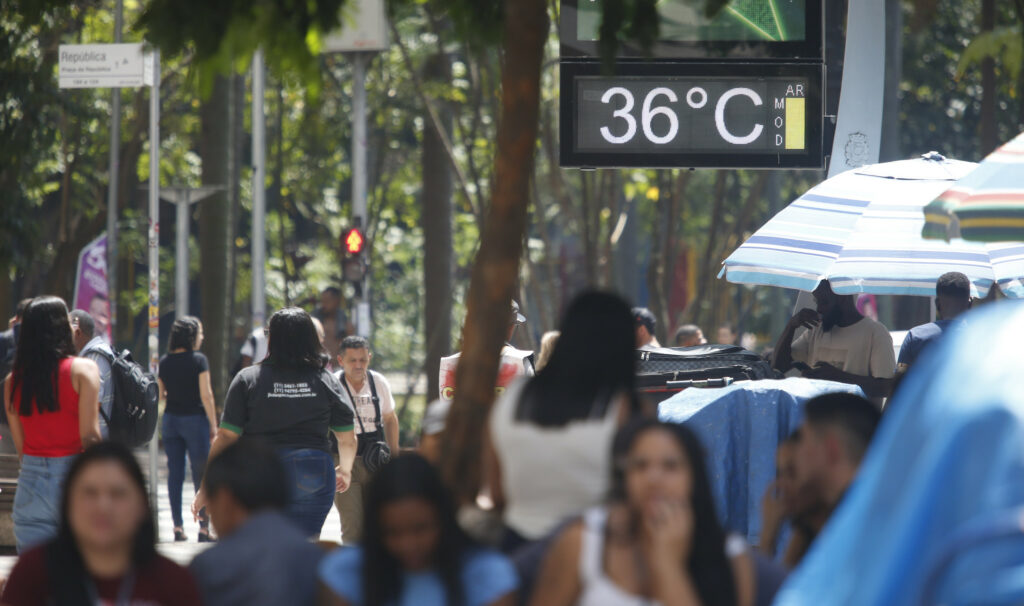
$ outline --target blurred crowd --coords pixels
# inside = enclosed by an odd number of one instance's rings
[[[806,402],[799,430],[783,439],[776,454],[777,478],[763,497],[758,545],[722,526],[713,495],[703,445],[687,425],[659,422],[655,408],[636,394],[637,349],[657,350],[654,315],[607,292],[584,292],[571,301],[557,332],[545,334],[537,357],[505,345],[513,372],[503,378],[483,435],[483,482],[476,499],[456,499],[437,471],[451,397],[428,408],[418,450],[400,451],[394,400],[386,377],[369,368],[373,356],[367,339],[352,336],[331,290],[313,315],[299,308],[281,309],[247,339],[218,420],[198,318],[177,319],[159,370],[159,391],[166,402],[161,433],[168,460],[168,488],[176,540],[183,540],[182,491],[186,456],[197,491],[190,510],[200,524],[199,541],[213,543],[185,569],[157,553],[152,508],[142,473],[130,449],[107,437],[101,420],[114,404],[107,355],[89,355],[101,342],[87,313],[48,296],[19,304],[13,360],[3,391],[10,433],[22,464],[12,517],[20,558],[3,588],[2,604],[255,604],[678,605],[770,604],[790,571],[799,567],[849,494],[882,419],[883,404],[918,358],[961,320],[970,303],[970,285],[961,274],[946,274],[936,284],[938,320],[909,331],[897,361],[889,332],[859,310],[853,297],[836,295],[826,280],[814,292],[815,308],[798,311],[779,338],[771,360],[776,370],[858,386],[860,394],[829,393]],[[330,508],[340,511],[343,545],[316,543]],[[678,347],[700,347],[708,343],[699,326],[682,325],[673,337]],[[739,336],[728,325],[717,332],[720,343],[735,345]],[[525,319],[513,302],[508,338]],[[0,360],[9,344],[0,335]]]

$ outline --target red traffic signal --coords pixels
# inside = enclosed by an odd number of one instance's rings
[[[352,227],[343,234],[342,241],[343,250],[350,255],[358,255],[362,253],[365,245],[365,238],[359,227]]]

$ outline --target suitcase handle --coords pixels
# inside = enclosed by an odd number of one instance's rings
[[[732,384],[735,380],[731,377],[716,378],[697,380],[667,381],[666,386],[669,389],[704,388],[710,388],[725,387]]]

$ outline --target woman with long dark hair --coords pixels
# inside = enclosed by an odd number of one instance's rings
[[[560,336],[546,365],[533,378],[511,385],[494,405],[489,422],[488,481],[497,509],[502,510],[507,532],[502,547],[507,553],[549,534],[565,519],[600,502],[608,492],[605,477],[612,439],[619,424],[639,411],[634,392],[635,362],[633,321],[629,305],[615,294],[592,291],[578,295],[571,303],[562,322]]]
[[[34,298],[24,312],[12,370],[4,384],[5,407],[15,448],[21,459],[21,467],[12,515],[18,552],[56,536],[59,520],[58,505],[62,481],[74,457],[86,446],[101,439],[98,421],[100,378],[98,367],[92,360],[76,357],[68,311],[62,299],[50,296]]]
[[[166,405],[162,423],[162,436],[168,463],[168,495],[174,527],[174,541],[186,541],[181,509],[186,452],[190,463],[193,484],[196,491],[201,483],[212,441],[216,435],[216,415],[208,359],[199,351],[204,339],[203,328],[199,319],[193,316],[184,316],[175,321],[171,328],[167,354],[160,359],[158,380],[161,395],[165,398]],[[210,542],[208,518],[203,510],[200,514],[199,542]]]
[[[650,418],[629,424],[615,438],[612,503],[587,510],[581,520],[570,525],[559,535],[547,556],[530,606],[595,606],[614,604],[625,606],[657,605],[664,606],[750,606],[754,596],[753,566],[742,539],[728,538],[718,522],[705,469],[704,453],[696,437],[683,425],[662,423]]]
[[[508,606],[514,603],[518,580],[512,564],[499,554],[482,548],[472,541],[458,525],[454,505],[437,472],[424,458],[415,454],[403,454],[383,466],[371,480],[366,495],[364,534],[360,546],[343,548],[326,557],[320,564],[320,577],[330,592],[328,603],[345,606]]]
[[[261,437],[279,451],[291,475],[291,499],[287,515],[310,537],[319,537],[323,523],[332,505],[335,492],[342,492],[348,488],[357,447],[354,431],[354,412],[337,378],[326,369],[328,360],[310,316],[300,308],[285,308],[273,314],[268,324],[268,353],[262,363],[244,369],[236,375],[229,388],[220,427],[209,454],[211,459],[242,435]],[[337,437],[340,464],[336,470],[331,456],[328,435],[329,430]],[[205,492],[200,490],[193,504],[193,513],[197,515],[205,503]]]
[[[129,449],[117,443],[105,442],[90,447],[74,460],[68,472],[60,506],[60,529],[55,539],[21,555],[5,586],[0,601],[9,606],[56,604],[63,606],[82,606],[98,604],[154,604],[169,606],[200,604],[201,599],[189,571],[156,553],[154,520],[147,499],[146,486],[140,467]]]

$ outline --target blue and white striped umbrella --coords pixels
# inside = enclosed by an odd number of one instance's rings
[[[933,296],[936,279],[947,271],[960,271],[970,278],[978,296],[984,297],[995,282],[1006,296],[1024,299],[1024,243],[983,244],[955,239],[949,242],[922,239],[921,233],[925,218],[921,209],[977,165],[948,159],[933,153],[919,159],[878,164],[847,171],[812,188],[772,218],[726,259],[720,276],[734,283],[769,285],[812,291],[822,279],[828,279],[837,294],[865,293]]]

